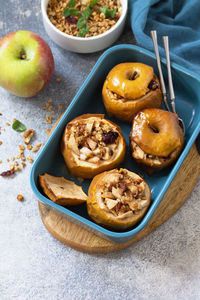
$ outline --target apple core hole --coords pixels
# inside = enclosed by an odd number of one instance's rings
[[[24,49],[21,49],[19,59],[21,60],[25,60],[27,58],[26,53]]]
[[[128,80],[132,80],[131,81],[136,79],[138,76],[138,75],[137,71],[132,72],[131,70],[128,74]]]
[[[159,129],[154,126],[153,127],[150,123],[149,125],[149,128],[155,133],[159,133]]]

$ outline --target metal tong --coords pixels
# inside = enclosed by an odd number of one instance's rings
[[[169,51],[169,45],[168,36],[163,36],[163,40],[166,58],[167,65],[168,79],[169,91],[169,95],[171,106],[172,112],[177,114],[175,106],[175,97],[173,85],[171,70],[170,58]],[[168,105],[167,98],[166,89],[163,75],[161,65],[159,52],[158,48],[157,37],[157,33],[154,29],[152,32],[151,30],[151,35],[153,43],[156,56],[158,70],[159,72],[160,81],[162,94],[163,94],[163,99],[165,107],[169,112],[170,110]],[[179,123],[183,130],[183,131],[185,135],[185,128],[183,120],[178,116]]]

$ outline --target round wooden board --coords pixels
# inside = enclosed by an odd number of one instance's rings
[[[200,156],[195,145],[194,144],[189,153],[178,172],[165,195],[151,219],[145,228],[141,231],[130,241],[126,243],[114,243],[99,237],[56,213],[53,209],[49,209],[40,202],[39,203],[39,210],[43,222],[48,231],[57,239],[61,242],[69,246],[78,250],[90,253],[105,253],[119,250],[128,246],[138,241],[150,233],[173,215],[184,203],[191,193],[197,181],[200,174]]]

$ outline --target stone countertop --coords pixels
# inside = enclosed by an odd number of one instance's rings
[[[128,248],[116,253],[100,255],[90,255],[76,251],[60,243],[51,236],[44,227],[40,218],[36,199],[29,185],[29,176],[31,164],[27,163],[26,167],[13,178],[0,178],[0,299],[7,299],[39,299],[100,299],[180,299],[200,299],[200,224],[199,220],[200,210],[200,180],[197,184],[191,196],[177,213],[161,227],[138,243]],[[31,30],[39,34],[50,44],[55,60],[55,72],[52,80],[48,87],[38,96],[28,100],[15,97],[0,88],[0,113],[4,114],[0,118],[1,133],[0,138],[3,143],[0,147],[0,159],[4,160],[0,165],[0,173],[9,167],[9,163],[6,159],[19,154],[18,145],[22,143],[22,137],[5,124],[16,117],[26,124],[28,128],[33,128],[37,131],[34,143],[46,141],[47,136],[46,129],[50,127],[45,122],[46,113],[42,108],[48,99],[52,97],[55,110],[54,121],[59,115],[58,104],[63,104],[63,110],[68,105],[100,55],[100,53],[90,54],[77,54],[64,51],[53,43],[45,33],[41,19],[40,0],[29,1],[15,0],[0,0],[0,36],[20,29]],[[134,39],[128,25],[118,43],[135,43]],[[24,202],[18,202],[16,196],[20,193],[24,195]],[[60,83],[56,82],[57,77],[63,78]],[[32,157],[37,157],[33,152]]]

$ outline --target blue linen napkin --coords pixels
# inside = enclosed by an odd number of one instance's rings
[[[160,53],[162,57],[165,57],[163,47],[162,36],[167,35],[169,36],[170,56],[171,60],[196,72],[200,75],[200,0],[129,0],[129,10],[131,26],[135,37],[138,44],[154,52],[152,41],[150,37],[150,30],[157,30],[158,34],[158,40]]]
[[[199,74],[200,76],[200,0],[129,0],[129,6],[130,22],[136,40],[138,44],[151,51],[154,52],[153,44],[150,35],[150,30],[157,30],[158,38],[159,50],[161,57],[165,57],[162,40],[162,36],[166,35],[169,36],[170,57],[172,61],[177,63]],[[197,140],[197,145],[200,154],[200,135]]]

